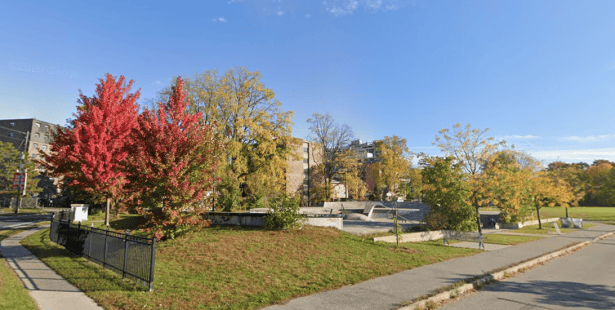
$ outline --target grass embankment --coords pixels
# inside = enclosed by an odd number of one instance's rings
[[[569,217],[574,218],[581,218],[585,221],[615,221],[615,207],[582,207],[572,207],[568,208]],[[566,213],[565,208],[559,207],[545,207],[540,209],[541,218],[565,217]]]
[[[484,234],[483,236],[485,241],[483,242],[490,244],[511,245],[515,245],[533,241],[535,240],[542,239],[542,237],[536,236],[519,236],[515,235],[495,234]]]
[[[555,234],[556,232],[555,228],[553,227],[553,223],[542,223],[542,229],[539,229],[539,225],[533,225],[527,226],[517,229],[511,230],[511,232],[519,233],[536,234]],[[578,228],[563,228],[559,227],[559,222],[558,226],[562,234],[578,231]],[[587,223],[583,223],[583,229],[591,228],[595,226],[595,224]]]
[[[30,310],[34,310],[38,309],[37,305],[31,298],[20,280],[0,254],[0,309]],[[0,230],[0,241],[8,237],[21,231],[22,230]]]
[[[228,309],[253,309],[292,298],[355,283],[419,266],[463,256],[479,253],[477,249],[463,249],[443,246],[437,242],[413,244],[406,243],[398,249],[392,244],[375,243],[368,238],[355,236],[330,228],[307,227],[302,230],[282,231],[271,231],[225,227],[213,227],[191,233],[177,239],[159,243],[157,249],[154,293],[149,293],[143,288],[122,280],[110,271],[103,271],[96,265],[73,255],[48,240],[48,231],[42,231],[24,240],[23,244],[59,273],[107,309],[146,309],[150,308],[195,309],[221,308]]]

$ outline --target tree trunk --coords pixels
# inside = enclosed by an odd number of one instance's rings
[[[542,229],[541,219],[540,217],[539,208],[540,207],[536,206],[535,207],[537,214],[539,226],[539,229]]]
[[[566,207],[566,218],[569,218],[568,209],[568,207]]]
[[[482,233],[481,222],[480,218],[479,207],[478,205],[475,205],[476,210],[477,214],[477,220],[478,230],[481,235]]]
[[[106,201],[105,218],[105,226],[109,226],[109,217],[110,209],[111,199],[109,198],[108,197]]]

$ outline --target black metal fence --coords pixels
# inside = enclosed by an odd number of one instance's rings
[[[91,227],[83,227],[79,224],[74,225],[60,212],[53,217],[50,228],[50,240],[64,247],[74,253],[87,258],[92,261],[100,264],[105,268],[112,270],[123,276],[149,287],[149,291],[153,290],[156,238],[147,238],[130,235],[128,229],[125,234]]]

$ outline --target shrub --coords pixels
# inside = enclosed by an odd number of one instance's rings
[[[264,218],[266,229],[275,230],[289,229],[303,226],[304,216],[298,213],[300,208],[300,200],[296,197],[290,197],[285,194],[275,199],[270,203],[269,208],[273,210]]]

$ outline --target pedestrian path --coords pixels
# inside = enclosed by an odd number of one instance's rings
[[[265,308],[271,310],[326,309],[344,310],[365,309],[395,309],[405,302],[430,293],[438,289],[455,283],[461,280],[481,275],[499,268],[510,266],[580,242],[591,240],[601,235],[615,231],[615,226],[599,224],[587,229],[504,248],[494,251],[486,251],[476,255],[451,260],[404,271],[393,275],[382,277],[334,290],[327,291],[291,300],[284,304],[276,305]],[[588,248],[581,251],[592,249]]]
[[[79,310],[102,309],[96,303],[77,288],[69,283],[54,271],[33,255],[25,248],[18,243],[21,239],[48,227],[39,227],[34,229],[19,233],[5,239],[0,244],[0,253],[23,282],[30,295],[38,305],[40,309],[47,310]]]

